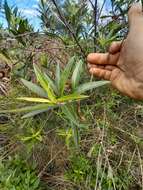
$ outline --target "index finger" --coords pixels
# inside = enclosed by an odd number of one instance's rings
[[[109,64],[107,63],[108,61],[109,53],[90,53],[87,58],[87,62],[89,62],[91,64]]]
[[[117,53],[113,55],[108,53],[92,53],[88,55],[87,60],[88,63],[98,65],[117,65],[117,62],[119,58],[120,53]]]

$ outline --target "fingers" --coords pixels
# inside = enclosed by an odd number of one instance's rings
[[[109,63],[107,63],[108,61],[109,54],[107,53],[92,53],[90,54],[89,54],[87,58],[87,62],[89,62],[91,64],[104,64],[102,65],[107,64]]]
[[[106,68],[104,69],[111,71],[112,71],[117,68],[116,66],[108,65],[104,67]]]
[[[115,41],[114,43],[113,41],[109,49],[109,53],[114,54],[120,52],[122,45],[123,41]]]
[[[117,65],[118,60],[120,55],[120,53],[117,53],[114,55],[107,53],[92,53],[88,55],[87,60],[88,63],[98,65]]]
[[[98,65],[88,64],[88,68],[89,70],[94,68],[105,69],[109,71],[112,71],[118,67],[111,65],[105,65],[107,66],[102,65]]]
[[[91,68],[89,71],[91,74],[96,76],[100,78],[102,78],[106,80],[110,80],[111,76],[111,74],[112,72],[108,70],[97,68]]]
[[[105,66],[103,65],[96,65],[87,63],[89,64],[87,65],[89,70],[93,68],[96,68],[105,69]]]

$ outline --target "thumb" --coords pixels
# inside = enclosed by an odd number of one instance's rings
[[[143,26],[143,11],[142,4],[140,3],[133,3],[131,7],[128,12],[129,23],[130,27],[132,24],[135,25],[139,22],[138,21],[140,22],[141,20]]]

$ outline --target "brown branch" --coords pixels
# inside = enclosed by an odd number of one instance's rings
[[[66,20],[64,16],[61,12],[55,0],[50,0],[52,1],[54,5],[61,20],[64,24],[65,26],[68,30],[72,36],[78,46],[79,47],[83,57],[86,58],[86,55],[79,42],[78,39],[77,39],[75,34],[73,30],[69,24]]]
[[[91,5],[93,10],[94,24],[93,23],[94,27],[94,49],[95,53],[97,49],[96,47],[96,43],[97,41],[96,42],[97,28],[97,24],[98,26],[97,19],[97,11],[98,5],[97,7],[98,0],[95,0],[94,5],[92,1],[93,0],[89,0],[89,1]]]
[[[90,3],[93,9],[94,9],[94,3],[93,5],[92,0],[89,0]]]
[[[94,11],[94,47],[95,45],[94,49],[95,53],[97,49],[96,48],[96,44],[97,40],[96,42],[97,28],[97,0],[95,0]]]

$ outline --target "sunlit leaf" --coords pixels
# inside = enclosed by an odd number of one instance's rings
[[[60,92],[62,96],[65,88],[65,86],[66,84],[68,79],[71,74],[71,72],[73,65],[75,61],[75,56],[71,58],[65,68],[63,72],[62,73],[60,81]]]
[[[60,89],[60,77],[61,79],[60,66],[58,62],[56,69],[56,76],[55,80],[58,91],[59,93]]]
[[[43,73],[42,73],[38,67],[39,66],[34,65],[34,68],[37,79],[40,83],[41,85],[47,93],[49,99],[54,102],[55,100],[55,95],[51,87],[50,86],[49,82],[48,81],[45,77]]]
[[[57,95],[58,93],[58,91],[56,85],[55,85],[53,80],[46,74],[44,72],[44,76],[47,81],[48,81],[50,86]]]
[[[83,99],[88,98],[88,96],[75,94],[71,94],[71,95],[64,96],[62,97],[57,99],[57,102],[64,102],[68,101],[79,100]]]
[[[81,60],[77,63],[72,76],[72,88],[73,90],[78,86],[81,74],[82,70],[83,61]]]
[[[51,103],[52,105],[52,102],[50,100],[42,98],[37,98],[25,97],[21,97],[16,99],[21,100],[32,102],[45,103]]]

